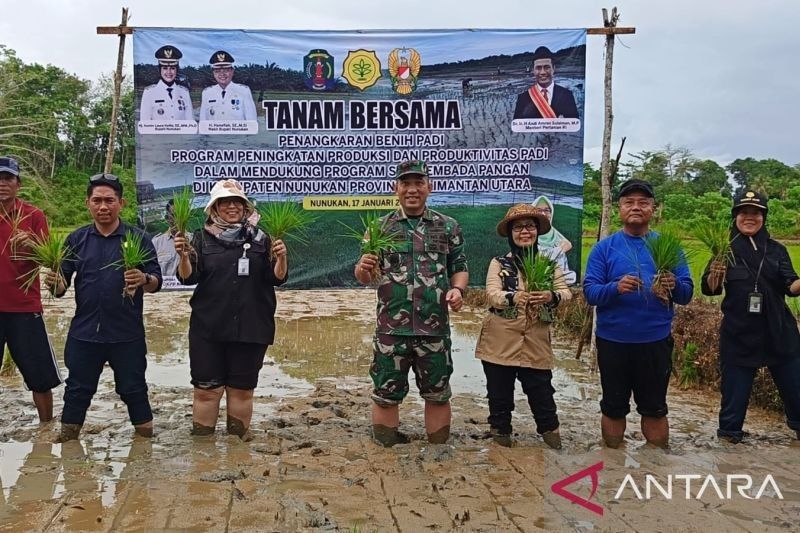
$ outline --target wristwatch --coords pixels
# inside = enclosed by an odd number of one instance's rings
[[[145,285],[146,285],[150,284],[152,280],[152,276],[148,273],[145,273]]]

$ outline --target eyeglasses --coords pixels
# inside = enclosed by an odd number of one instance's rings
[[[118,177],[112,174],[100,173],[102,174],[97,174],[90,177],[89,180],[90,182],[94,182],[102,180],[111,181],[119,181]]]
[[[524,230],[526,230],[530,232],[535,232],[536,230],[536,225],[532,223],[526,223],[528,224],[524,224],[516,225],[512,226],[512,232],[519,233],[520,233]]]
[[[231,204],[244,205],[244,201],[242,199],[235,197],[228,197],[217,200],[217,204],[222,207],[226,206]]]

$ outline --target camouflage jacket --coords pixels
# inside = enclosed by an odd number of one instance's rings
[[[401,209],[382,217],[382,221],[387,231],[395,235],[400,242],[393,251],[383,254],[381,258],[381,277],[377,292],[377,333],[410,336],[424,335],[431,336],[450,336],[448,306],[445,298],[450,286],[450,277],[456,273],[468,270],[460,226],[454,219],[427,208],[415,229]]]

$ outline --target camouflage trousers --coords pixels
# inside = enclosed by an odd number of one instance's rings
[[[429,336],[404,336],[376,333],[373,340],[373,359],[370,369],[370,373],[374,386],[372,398],[376,404],[387,407],[400,404],[409,392],[408,372],[410,368],[414,370],[417,386],[423,399],[440,404],[446,403],[452,395],[449,380],[453,370],[451,354],[451,341],[449,337]]]

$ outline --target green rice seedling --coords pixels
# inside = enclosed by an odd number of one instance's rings
[[[656,274],[652,285],[653,291],[660,300],[667,304],[669,303],[670,290],[663,286],[662,281],[663,277],[671,273],[679,266],[687,263],[687,252],[684,251],[681,240],[673,230],[668,229],[664,229],[657,236],[653,235],[649,235],[645,240],[645,244],[647,249],[650,254],[656,270]]]
[[[533,248],[530,248],[527,253],[522,256],[522,274],[526,283],[527,291],[532,292],[551,291],[555,290],[556,282],[556,263],[545,255],[540,253],[534,253]],[[550,309],[546,305],[536,306],[527,305],[526,308],[526,315],[531,319],[534,311],[534,307],[539,307],[535,311],[538,312],[539,319],[544,322],[552,322],[554,318]]]
[[[176,233],[186,235],[188,231],[190,221],[192,217],[192,206],[194,195],[189,187],[183,187],[182,189],[173,193],[173,223]]]
[[[35,264],[34,268],[19,277],[22,289],[27,292],[34,283],[38,282],[41,269],[44,268],[56,273],[59,279],[63,278],[62,267],[64,262],[70,260],[71,251],[66,244],[66,233],[49,233],[44,236],[34,236],[27,252],[18,255],[14,259],[29,261]]]
[[[114,267],[126,271],[140,267],[152,259],[151,252],[144,247],[143,236],[139,233],[128,230],[125,234],[124,238],[121,244],[121,258],[103,268]],[[136,291],[136,287],[126,285],[123,290],[123,300],[126,296],[132,301]]]
[[[184,187],[179,191],[173,192],[172,228],[176,234],[183,237],[187,237],[190,225],[193,218],[193,211],[192,207],[194,195],[189,187]],[[196,256],[196,252],[187,240],[188,253],[192,256]]]
[[[701,225],[693,232],[693,236],[704,245],[711,252],[711,260],[729,265],[735,264],[735,259],[731,249],[730,228],[728,222],[711,222],[713,223]]]
[[[343,237],[349,237],[359,242],[361,255],[368,254],[380,257],[396,249],[400,241],[396,235],[387,231],[379,213],[373,212],[369,212],[365,215],[359,217],[362,223],[363,227],[357,229],[340,222],[347,230],[347,233]],[[372,271],[372,281],[376,280],[380,273],[377,268]]]
[[[698,347],[696,343],[687,342],[682,354],[683,356],[680,366],[679,386],[685,389],[696,385],[699,381],[699,374],[697,358]]]
[[[317,218],[314,214],[306,210],[298,203],[291,201],[280,201],[258,205],[257,209],[260,216],[259,225],[270,237],[272,242],[290,239],[305,245],[309,244],[308,229]]]

